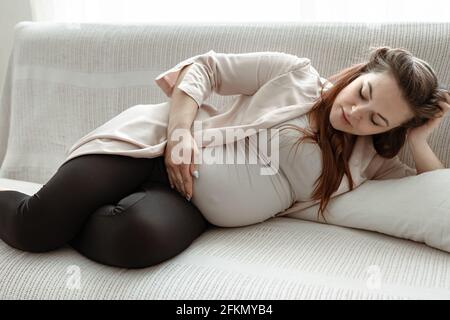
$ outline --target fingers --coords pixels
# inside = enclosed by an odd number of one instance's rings
[[[191,175],[195,177],[197,180],[199,177],[199,173],[196,165],[192,163],[190,166],[190,171]]]
[[[195,163],[195,156],[199,156],[199,152],[196,146],[195,141],[193,141],[193,146],[192,146],[190,151],[191,157],[191,163],[186,164],[182,164],[178,167],[181,167],[181,172],[183,181],[184,195],[189,202],[192,197],[193,195],[193,185],[194,185],[192,176],[193,177],[194,175],[197,179],[198,177],[198,173],[197,166]]]
[[[182,180],[182,175],[178,173],[178,171],[177,167],[169,166],[168,165],[166,170],[169,178],[170,183],[172,190],[175,186],[176,190],[180,193],[183,193]]]
[[[180,171],[179,166],[178,166],[173,169],[177,188],[177,189],[184,197],[185,195],[185,193],[183,180],[184,180],[181,172]]]
[[[192,198],[193,190],[193,186],[192,177],[190,177],[189,168],[190,165],[180,165],[175,167],[171,170],[167,170],[169,178],[171,185],[174,185],[179,193],[190,200]]]
[[[193,164],[196,162],[196,157],[199,156],[199,152],[194,140],[192,140],[192,144],[183,149],[183,155],[185,150],[190,151],[190,163],[175,163],[172,161],[172,157],[171,153],[172,147],[167,145],[165,155],[166,158],[165,163],[171,187],[175,186],[179,193],[183,195],[189,202],[193,195],[193,176],[198,178],[198,174],[197,165]]]
[[[196,146],[195,146],[193,154],[192,152],[192,157],[190,166],[189,170],[192,177],[193,175],[197,180],[199,177],[198,167],[196,163],[195,165],[195,156],[198,156],[199,154],[199,152]]]
[[[189,173],[189,165],[180,165],[172,169],[174,170],[168,170],[168,175],[172,185],[174,185],[179,193],[185,197],[189,197],[188,201],[192,198],[193,190],[193,186],[192,188],[193,183]]]
[[[442,107],[442,111],[438,113],[439,117],[441,117],[445,115],[450,109],[450,105],[449,102],[447,102],[439,101],[438,104]]]
[[[168,176],[171,188],[173,189],[175,187],[174,180],[172,177],[172,176],[171,172],[167,169],[166,171],[167,171]]]
[[[170,179],[172,189],[175,188],[178,192],[179,190],[179,185],[178,187],[177,179],[174,173],[173,174],[173,170],[169,170],[168,168],[167,173],[168,171],[169,181]]]
[[[184,196],[190,199],[192,197],[193,191],[193,186],[192,177],[189,170],[190,164],[186,164],[188,165],[182,165],[182,174],[184,185]]]
[[[449,92],[445,92],[445,96],[446,100],[445,102],[443,101],[440,102],[444,103],[447,107],[448,109],[450,105],[450,96]]]

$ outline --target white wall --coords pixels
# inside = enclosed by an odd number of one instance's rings
[[[13,45],[13,29],[14,25],[21,21],[30,21],[32,20],[29,0],[0,0],[0,88],[1,92],[3,88],[4,80],[6,73],[9,56]]]

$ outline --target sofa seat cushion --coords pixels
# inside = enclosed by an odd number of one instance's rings
[[[10,247],[0,240],[0,299],[233,299],[450,299],[450,255],[421,243],[392,237],[379,233],[283,217],[277,217],[264,222],[244,227],[226,228],[213,227],[204,233],[179,255],[154,266],[142,269],[122,269],[99,264],[86,258],[68,246],[46,253],[35,253],[23,252]],[[0,178],[0,186],[18,187],[21,192],[38,190],[40,185]]]

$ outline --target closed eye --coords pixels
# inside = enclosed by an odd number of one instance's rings
[[[361,98],[361,99],[366,100],[362,94],[362,90],[363,86],[362,85],[359,91],[359,94]],[[371,122],[376,126],[381,126],[375,122],[374,123],[373,117],[373,113],[371,117]]]

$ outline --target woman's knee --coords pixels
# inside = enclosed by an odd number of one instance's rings
[[[139,268],[146,267],[160,263],[173,257],[185,250],[192,242],[206,230],[208,223],[194,206],[168,187],[161,184],[156,183],[147,186],[139,192],[134,193],[124,198],[116,206],[105,206],[94,213],[86,225],[84,237],[91,239],[84,245],[97,244],[95,248],[89,247],[91,258],[100,257],[103,263],[126,268]]]

